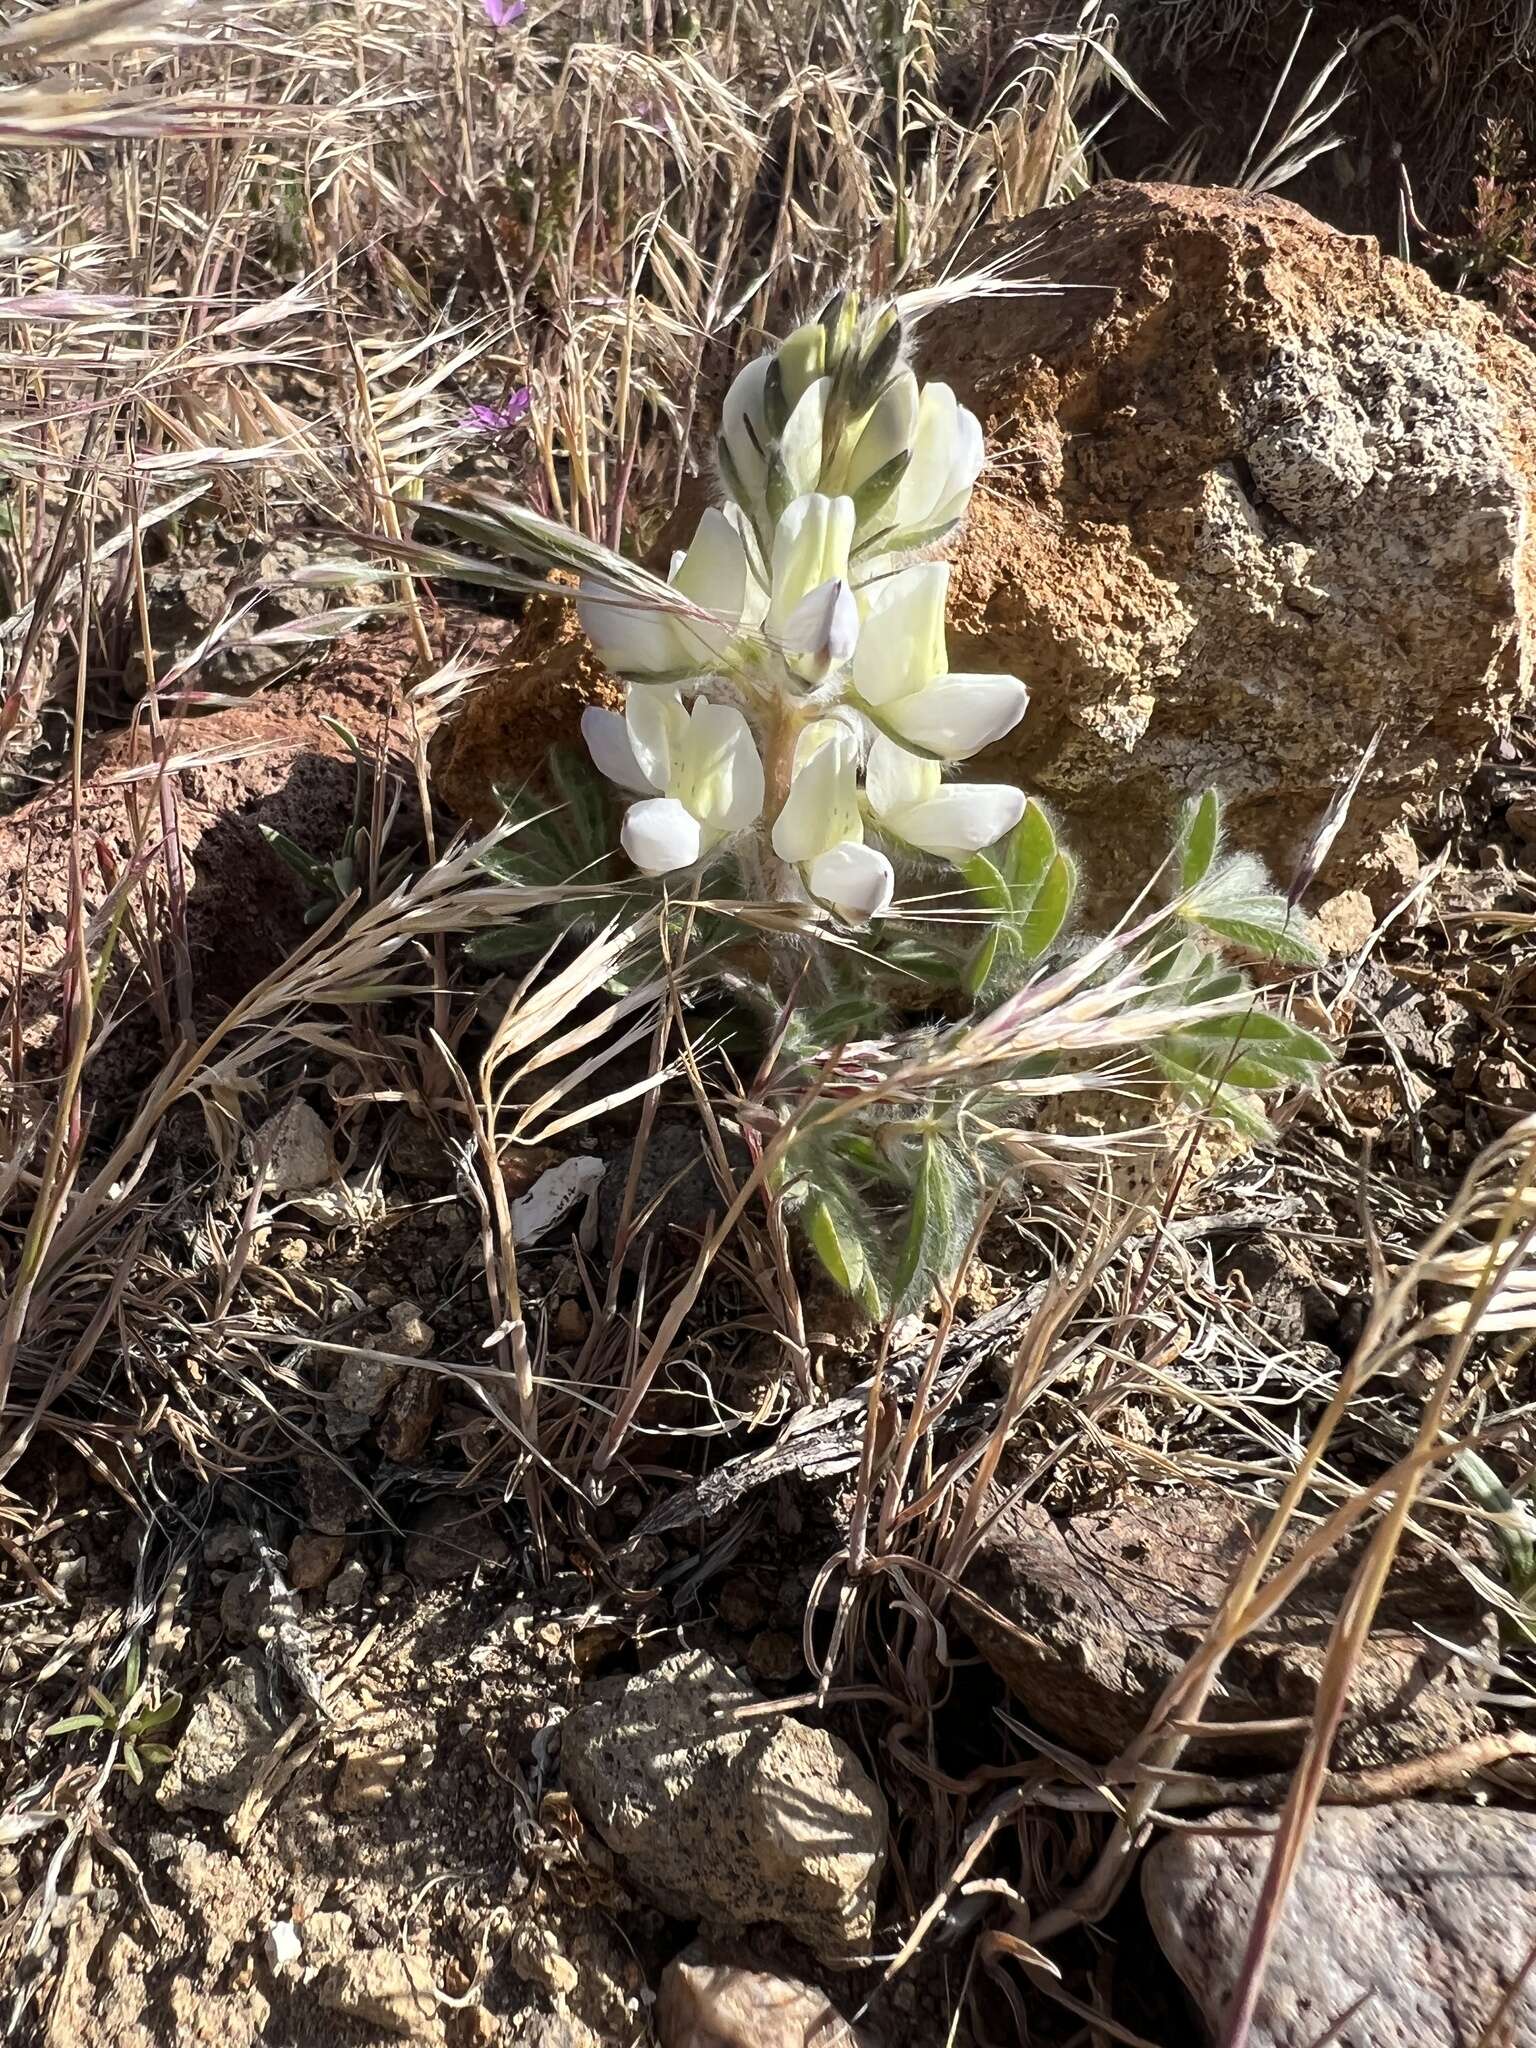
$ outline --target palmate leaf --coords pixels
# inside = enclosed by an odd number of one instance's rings
[[[1185,1101],[1255,1144],[1267,1144],[1275,1135],[1272,1126],[1252,1098],[1198,1070],[1182,1063],[1164,1050],[1154,1050],[1153,1057],[1156,1065]]]
[[[1180,1028],[1163,1041],[1162,1049],[1181,1064],[1240,1088],[1271,1089],[1311,1079],[1316,1069],[1332,1060],[1331,1051],[1321,1039],[1264,1009],[1254,1008],[1244,1012],[1204,1018]]]
[[[1274,890],[1261,863],[1249,854],[1223,855],[1221,848],[1221,806],[1215,791],[1209,791],[1185,809],[1176,846],[1183,896],[1176,909],[1181,920],[1254,957],[1295,965],[1317,965],[1323,957],[1302,914],[1282,895]]]
[[[1037,803],[1030,800],[1018,825],[992,858],[977,854],[964,865],[963,874],[979,902],[994,918],[972,957],[964,981],[969,993],[982,998],[991,983],[1011,967],[1040,959],[1058,939],[1068,920],[1077,890],[1077,867],[1071,856],[1059,846],[1050,819]]]

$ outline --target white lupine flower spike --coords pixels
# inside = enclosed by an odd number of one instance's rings
[[[1220,805],[1213,791],[1189,806],[1174,851],[1177,895],[1126,935],[1066,947],[1078,871],[1046,812],[1009,783],[963,780],[952,771],[1013,730],[1029,701],[1016,677],[952,672],[945,638],[950,568],[934,554],[965,518],[985,458],[981,424],[946,383],[922,383],[904,357],[913,314],[946,292],[868,310],[848,291],[737,375],[726,396],[716,458],[723,495],[662,579],[531,513],[507,522],[518,548],[581,578],[579,612],[596,652],[624,686],[624,710],[588,709],[582,727],[593,762],[625,800],[621,849],[643,877],[683,876],[733,994],[755,988],[780,1020],[759,1111],[829,1086],[837,1119],[786,1119],[768,1195],[794,1211],[827,1273],[877,1318],[926,1307],[935,1283],[952,1284],[993,1192],[1051,1141],[1020,1113],[1041,1096],[1146,1073],[1207,1116],[1262,1138],[1261,1092],[1309,1078],[1327,1049],[1279,1015],[1238,969],[1243,956],[1294,963],[1319,959],[1293,901],[1273,892],[1253,862],[1223,852]],[[569,830],[573,871],[599,869],[608,850],[605,808],[557,757],[550,778],[570,808],[549,815],[558,867]],[[929,910],[923,934],[881,927],[901,893]],[[725,916],[733,897],[751,943],[737,945]],[[541,886],[551,867],[547,839],[529,859]],[[494,848],[508,862],[525,839],[519,830]],[[1069,1133],[1063,1151],[1095,1144]]]
[[[905,361],[898,309],[864,312],[847,293],[735,377],[725,401],[718,460],[728,505],[705,514],[691,547],[672,561],[676,609],[627,603],[594,572],[583,579],[582,616],[600,656],[630,685],[626,713],[589,713],[587,743],[602,772],[634,798],[621,836],[636,865],[654,875],[697,864],[728,840],[741,839],[742,872],[766,889],[860,926],[890,909],[901,849],[961,864],[1014,828],[1025,799],[1006,785],[945,784],[940,763],[965,760],[1016,725],[1028,699],[1016,678],[950,674],[944,632],[948,566],[909,558],[963,518],[983,456],[980,426],[945,384],[922,384]],[[763,813],[763,762],[772,764],[773,801]],[[865,844],[865,820],[891,851]]]

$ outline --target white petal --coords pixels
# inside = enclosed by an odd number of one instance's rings
[[[849,459],[843,488],[851,495],[904,450],[910,448],[915,436],[919,407],[918,382],[910,371],[904,370],[892,381],[869,414]]]
[[[687,664],[687,657],[673,631],[673,614],[594,579],[586,578],[582,584],[576,609],[583,628],[604,665],[620,675],[653,675],[671,673]]]
[[[969,491],[980,474],[985,462],[985,445],[980,423],[974,414],[964,407],[957,409],[955,449],[947,489],[951,495]]]
[[[740,614],[745,597],[747,577],[747,555],[739,531],[720,509],[712,507],[705,510],[694,538],[671,577],[674,587],[693,602],[735,618]]]
[[[844,579],[838,579],[838,595],[832,614],[825,642],[827,658],[832,665],[842,665],[851,660],[856,649],[862,622],[857,598],[850,583]]]
[[[745,829],[761,815],[765,791],[762,765],[749,726],[739,709],[701,699],[694,704],[686,733],[674,761],[669,793],[678,797],[704,826],[706,834],[716,837]]]
[[[885,821],[896,836],[924,851],[951,859],[961,859],[991,845],[1018,824],[1027,802],[1022,792],[1008,785],[950,784],[923,801],[907,807]]]
[[[897,573],[865,589],[863,620],[853,664],[853,680],[856,691],[869,705],[878,707],[918,690],[945,671],[944,614],[950,565],[931,561]]]
[[[682,804],[673,798],[659,797],[635,803],[627,810],[621,830],[621,843],[630,860],[646,874],[659,874],[693,865],[703,851],[703,836],[699,823]]]
[[[888,910],[894,894],[894,871],[884,855],[861,843],[844,842],[817,856],[806,870],[807,886],[813,896],[835,910],[849,922],[864,923]]]
[[[588,707],[582,714],[581,731],[594,763],[602,774],[626,791],[644,792],[654,788],[636,757],[626,720],[622,715],[601,707]]]
[[[625,718],[631,750],[639,771],[651,789],[669,791],[677,752],[684,742],[688,723],[677,691],[671,687],[632,686],[626,701]]]
[[[1029,699],[1024,685],[1015,678],[953,675],[883,708],[882,717],[896,733],[919,749],[944,760],[963,760],[1010,731],[1021,720]]]
[[[741,485],[754,496],[760,493],[766,478],[766,461],[760,450],[767,438],[764,420],[764,390],[772,356],[764,355],[743,369],[732,382],[723,405],[722,434]]]
[[[938,762],[917,757],[881,735],[872,743],[866,768],[865,787],[869,802],[876,815],[883,818],[895,814],[936,794],[942,784],[942,771]]]
[[[834,666],[848,662],[857,644],[860,627],[859,603],[848,581],[837,577],[815,588],[794,607],[782,628],[781,645],[785,652],[809,660],[818,679]]]
[[[851,499],[810,492],[794,500],[779,518],[772,547],[772,595],[765,623],[770,636],[780,638],[795,607],[807,593],[829,580],[847,577],[849,549],[853,540],[854,508]]]
[[[951,494],[950,476],[957,451],[957,418],[959,410],[953,391],[943,383],[930,383],[922,388],[911,461],[895,496],[896,523],[905,531],[920,531],[927,525],[935,508]]]
[[[679,617],[675,624],[680,644],[688,647],[694,659],[706,665],[718,664],[733,639],[745,605],[749,578],[746,553],[739,531],[717,508],[706,509],[692,543],[670,578],[678,593],[712,614],[720,615],[719,620]]]
[[[823,433],[831,380],[823,376],[809,386],[792,410],[780,440],[780,453],[793,497],[815,492],[820,480],[823,461]]]
[[[781,383],[788,406],[793,408],[811,383],[823,375],[826,352],[826,333],[818,320],[798,327],[780,346],[777,355]]]
[[[779,858],[792,863],[808,862],[842,840],[862,837],[856,786],[856,744],[847,728],[836,721],[822,720],[805,729],[798,738],[790,788],[772,830],[772,845]]]
[[[856,724],[838,710],[809,721],[797,735],[790,776],[797,776],[817,752],[829,746],[837,750],[852,772],[857,770],[860,734]]]

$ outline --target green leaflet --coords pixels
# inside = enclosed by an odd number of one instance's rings
[[[1181,1027],[1164,1041],[1164,1049],[1180,1063],[1241,1088],[1270,1089],[1311,1079],[1316,1068],[1329,1062],[1333,1054],[1321,1039],[1269,1011],[1253,1008],[1242,1013],[1218,1015]]]
[[[869,1314],[879,1317],[883,1308],[880,1289],[869,1256],[847,1207],[833,1196],[817,1195],[807,1205],[804,1218],[810,1243],[830,1276],[843,1291],[861,1302]]]
[[[1166,1078],[1190,1104],[1257,1144],[1268,1143],[1274,1136],[1273,1127],[1249,1097],[1158,1050],[1153,1055],[1155,1063]]]
[[[1186,806],[1180,825],[1177,842],[1180,870],[1180,887],[1186,891],[1194,890],[1212,869],[1220,843],[1221,827],[1221,801],[1215,789],[1209,789]]]
[[[1322,957],[1302,913],[1273,889],[1261,863],[1249,854],[1220,856],[1220,811],[1214,792],[1208,792],[1186,817],[1178,845],[1184,897],[1177,909],[1182,920],[1255,957],[1299,965],[1317,964]]]
[[[978,945],[966,970],[965,985],[970,993],[982,999],[990,984],[1017,963],[1030,963],[1042,957],[1059,938],[1069,918],[1077,887],[1077,869],[1070,855],[1060,848],[1047,814],[1031,799],[1017,825],[998,851],[996,860],[980,854],[965,863],[963,872],[976,897],[995,919]]]
[[[910,1310],[920,1307],[937,1284],[952,1279],[971,1235],[979,1208],[979,1195],[975,1181],[956,1150],[932,1132],[923,1141],[906,1235],[894,1278],[893,1292],[897,1309]]]

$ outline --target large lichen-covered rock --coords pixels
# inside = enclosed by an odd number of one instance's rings
[[[1275,1938],[1247,2038],[1251,2048],[1305,2048],[1328,2039],[1352,2048],[1472,2048],[1495,2039],[1517,2048],[1536,2045],[1536,1994],[1528,1980],[1529,1954],[1536,1937],[1536,1818],[1526,1813],[1403,1801],[1361,1810],[1324,1808],[1313,1825]],[[1275,1842],[1272,1815],[1241,1809],[1213,1813],[1203,1825],[1162,1839],[1142,1865],[1142,1887],[1153,1929],[1217,2039],[1238,1983]]]
[[[966,1572],[956,1616],[1033,1720],[1084,1755],[1111,1758],[1133,1741],[1210,1627],[1238,1566],[1249,1555],[1261,1517],[1214,1490],[1190,1494],[1131,1493],[1114,1505],[1056,1520],[1040,1503],[1001,1501]],[[1496,1619],[1443,1553],[1412,1537],[1404,1544],[1354,1673],[1332,1758],[1342,1768],[1373,1767],[1440,1751],[1487,1732],[1490,1722],[1479,1697],[1499,1656]],[[1191,1745],[1190,1759],[1224,1770],[1244,1761],[1289,1762],[1299,1754],[1312,1716],[1331,1634],[1359,1563],[1359,1539],[1323,1557],[1280,1611],[1233,1646],[1200,1718],[1232,1731]]]
[[[635,1677],[602,1683],[562,1724],[561,1777],[580,1811],[625,1863],[629,1877],[668,1913],[737,1929],[765,1921],[783,1926],[826,1960],[845,1960],[867,1946],[874,1927],[875,1896],[885,1857],[887,1817],[883,1795],[845,1742],[785,1715],[762,1711],[767,1703],[726,1666],[705,1652],[685,1650]]]
[[[1096,889],[1119,894],[1145,880],[1183,795],[1213,782],[1230,798],[1234,839],[1265,855],[1283,880],[1378,727],[1381,743],[1326,874],[1384,897],[1402,881],[1380,855],[1385,836],[1460,786],[1488,740],[1529,697],[1536,622],[1536,361],[1483,310],[1447,294],[1369,239],[1337,234],[1286,201],[1229,191],[1111,183],[1073,204],[1013,223],[977,252],[1063,289],[1056,295],[958,305],[933,315],[922,331],[923,362],[981,416],[991,459],[954,556],[949,647],[954,668],[1016,672],[1034,692],[1026,720],[975,769],[1015,775],[1056,807]]]

